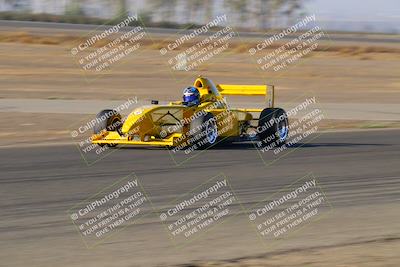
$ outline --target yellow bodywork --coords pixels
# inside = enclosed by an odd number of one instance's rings
[[[267,107],[273,107],[273,86],[261,85],[216,85],[210,80],[204,77],[200,77],[195,80],[193,86],[199,90],[201,97],[201,104],[194,107],[187,107],[182,105],[182,101],[172,102],[167,105],[150,105],[137,108],[130,113],[124,122],[120,131],[106,131],[101,134],[96,134],[92,136],[92,143],[102,145],[106,144],[113,145],[119,144],[124,145],[176,146],[183,142],[186,137],[190,129],[190,118],[200,112],[211,112],[216,119],[218,126],[218,132],[220,137],[238,137],[241,133],[241,125],[254,119],[251,112],[261,112],[265,107],[258,109],[230,109],[226,104],[224,100],[224,95],[262,95],[266,97]],[[219,126],[224,127],[223,131]]]

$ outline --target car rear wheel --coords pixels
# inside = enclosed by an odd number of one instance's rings
[[[286,113],[283,109],[279,108],[266,108],[261,112],[258,125],[258,136],[261,141],[268,145],[275,143],[276,146],[284,145],[288,137],[289,131],[289,123],[288,118]]]

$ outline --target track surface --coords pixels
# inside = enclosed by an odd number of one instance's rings
[[[387,237],[399,238],[398,221],[400,182],[400,130],[377,130],[358,132],[326,133],[270,166],[265,166],[251,145],[243,145],[206,151],[182,166],[176,167],[164,149],[120,149],[92,166],[87,167],[74,146],[55,146],[0,149],[1,160],[0,197],[1,216],[0,233],[1,238],[0,265],[10,266],[144,266],[185,263],[197,260],[228,259],[252,256],[281,249],[299,249],[329,245],[340,245],[356,241],[362,242]],[[261,246],[254,231],[249,225],[246,214],[238,214],[217,230],[208,233],[198,240],[181,249],[174,248],[156,214],[143,224],[128,227],[94,249],[86,249],[74,228],[66,212],[72,206],[133,171],[136,173],[157,209],[212,177],[222,172],[230,179],[232,186],[244,207],[254,204],[308,173],[312,171],[318,179],[333,207],[333,211],[325,218],[308,226],[298,234],[274,245],[267,251]]]

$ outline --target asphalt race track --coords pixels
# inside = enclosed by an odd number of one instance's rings
[[[293,149],[292,153],[268,166],[263,163],[254,147],[250,144],[221,147],[205,151],[179,167],[175,165],[165,149],[124,148],[115,150],[112,154],[90,166],[85,165],[75,145],[18,147],[0,149],[1,160],[0,201],[1,210],[0,239],[2,249],[0,253],[1,265],[8,266],[29,264],[25,266],[54,266],[54,261],[61,265],[76,266],[80,265],[91,266],[145,266],[188,263],[192,261],[234,259],[238,257],[251,257],[279,250],[324,246],[339,246],[352,242],[367,242],[389,237],[399,238],[398,217],[400,194],[400,130],[373,130],[367,131],[325,133],[308,144]],[[267,250],[260,245],[258,237],[248,222],[248,215],[239,206],[232,218],[183,248],[173,247],[160,221],[157,211],[165,208],[166,204],[220,173],[225,174],[244,209],[262,200],[306,174],[311,173],[317,178],[332,206],[332,211],[322,219],[307,226],[297,234],[274,244]],[[129,226],[95,248],[87,249],[72,224],[67,212],[72,206],[94,194],[131,172],[135,173],[154,204],[154,212],[140,224]]]

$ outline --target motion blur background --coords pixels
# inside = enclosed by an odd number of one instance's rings
[[[301,267],[400,266],[399,202],[400,114],[400,2],[395,0],[80,0],[0,0],[0,157],[0,266],[11,266],[258,266],[296,266]],[[147,104],[154,98],[163,102],[182,99],[182,89],[192,84],[197,75],[203,75],[220,84],[275,84],[275,106],[287,108],[298,99],[314,96],[326,116],[318,129],[318,139],[290,150],[290,155],[269,166],[265,166],[252,146],[240,146],[208,150],[183,166],[174,166],[166,149],[119,149],[95,164],[87,167],[71,136],[71,130],[93,119],[100,110],[117,106],[131,99],[139,99],[138,105]],[[243,205],[251,206],[310,172],[315,174],[333,207],[332,211],[325,219],[312,223],[302,231],[267,250],[257,244],[253,229],[249,228],[247,216],[237,206],[235,219],[190,245],[177,250],[171,246],[157,215],[137,226],[130,227],[95,249],[87,250],[65,211],[133,171],[134,171],[153,200],[156,211],[220,172],[225,172]],[[146,36],[140,42],[140,49],[122,58],[109,69],[97,73],[83,71],[72,51],[77,45],[119,23],[129,15],[137,15],[141,21],[84,51],[91,52],[138,25],[143,26]],[[325,33],[317,48],[287,67],[278,71],[261,69],[248,51],[269,37],[311,15],[317,19],[298,32],[280,40],[261,52],[267,54],[316,25]],[[187,71],[172,69],[168,60],[210,35],[200,35],[164,56],[159,51],[168,44],[225,13],[228,19],[221,26],[212,29],[210,34],[227,25],[237,33],[229,42],[229,48],[197,67]],[[249,98],[237,98],[232,103],[242,107],[256,102]]]

